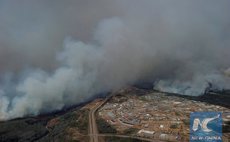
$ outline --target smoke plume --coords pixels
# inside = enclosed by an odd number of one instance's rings
[[[155,88],[164,91],[189,95],[201,95],[210,83],[217,89],[230,89],[230,17],[229,0],[220,1],[212,0],[208,2],[195,0],[191,1],[176,0],[172,1],[150,0],[141,1],[137,0],[99,0],[95,1],[87,0],[49,0],[20,0],[0,0],[0,121],[30,115],[34,115],[55,110],[59,110],[66,106],[82,102],[96,94],[104,91],[115,90],[127,85],[143,80],[155,82]]]

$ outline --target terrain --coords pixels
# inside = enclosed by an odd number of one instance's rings
[[[110,93],[105,97],[95,99],[88,103],[53,113],[32,117],[21,118],[3,122],[0,122],[0,142],[30,142],[34,141],[41,142],[48,142],[52,141],[59,142],[65,141],[94,142],[109,142],[136,141],[188,141],[189,135],[189,116],[192,111],[218,111],[222,112],[224,121],[223,130],[223,137],[225,142],[229,141],[230,133],[230,96],[229,91],[210,91],[204,95],[198,97],[186,96],[176,94],[161,92],[144,87],[136,86],[130,86],[115,92]]]

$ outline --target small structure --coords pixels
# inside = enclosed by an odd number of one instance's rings
[[[154,131],[150,131],[141,129],[140,132],[139,130],[137,134],[139,134],[137,135],[142,137],[153,138],[154,136],[155,131],[154,133]]]
[[[160,125],[159,128],[163,129],[164,127],[164,125]]]
[[[159,139],[162,140],[169,140],[169,136],[166,134],[160,134]]]

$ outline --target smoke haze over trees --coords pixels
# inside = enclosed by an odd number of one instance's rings
[[[218,1],[214,0],[204,1],[195,0],[191,1],[175,0],[168,0],[164,1],[158,0],[99,0],[95,1],[89,0],[32,0],[0,0],[0,120],[10,119],[27,115],[36,115],[40,113],[61,109],[66,106],[82,102],[93,95],[108,90],[116,90],[123,86],[143,80],[155,81],[155,88],[160,90],[189,95],[201,95],[209,83],[213,83],[213,87],[221,89],[230,87],[230,17],[229,0]]]

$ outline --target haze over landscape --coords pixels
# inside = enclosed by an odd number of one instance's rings
[[[58,110],[64,107],[83,102],[98,93],[119,89],[124,86],[136,83],[140,81],[153,82],[155,88],[162,91],[195,96],[203,94],[206,88],[210,86],[215,89],[230,89],[230,17],[229,0],[189,1],[177,0],[169,1],[146,0],[142,1],[136,0],[99,0],[95,1],[85,0],[49,0],[37,0],[33,1],[27,0],[0,0],[0,120],[4,120]]]

